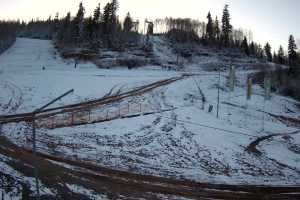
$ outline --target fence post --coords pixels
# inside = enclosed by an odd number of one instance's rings
[[[36,119],[35,112],[32,116],[32,133],[33,147],[34,161],[33,159],[34,169],[35,183],[36,187],[37,197],[38,200],[40,199],[40,191],[39,186],[38,173],[37,162],[36,158],[37,160],[36,147],[36,125],[35,121]]]
[[[50,118],[52,119],[52,129],[54,129],[54,117]]]
[[[142,114],[142,103],[140,103],[140,117]]]
[[[221,70],[219,66],[219,71],[218,86],[218,94],[217,109],[217,118],[219,118],[219,114],[220,100],[220,86],[221,78],[221,74],[220,70]]]
[[[75,124],[74,123],[74,112],[72,112],[71,119],[71,125]]]
[[[142,103],[140,103],[140,114],[142,111]]]
[[[91,110],[89,110],[88,115],[88,122],[92,121],[91,120]]]

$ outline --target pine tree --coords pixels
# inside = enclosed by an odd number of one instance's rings
[[[103,19],[102,19],[104,26],[104,30],[105,34],[109,34],[110,33],[110,29],[111,23],[110,24],[111,10],[111,3],[107,3],[105,7],[104,8],[103,15]]]
[[[93,39],[94,34],[95,26],[94,18],[90,17],[86,20],[85,30],[86,28],[86,33],[89,39]]]
[[[228,46],[230,42],[230,36],[232,32],[232,25],[230,23],[230,16],[228,8],[228,5],[225,5],[225,7],[223,11],[222,24],[222,40],[225,46]]]
[[[267,42],[264,48],[265,53],[266,57],[269,62],[272,62],[272,58],[271,47],[269,43]]]
[[[249,46],[249,53],[250,55],[254,55],[255,57],[256,53],[256,48],[254,42],[251,42]]]
[[[275,63],[279,63],[278,58],[278,56],[276,52],[274,50],[273,55],[273,60],[271,60]]]
[[[78,11],[76,16],[73,21],[72,30],[73,28],[72,35],[72,36],[74,40],[78,40],[82,37],[83,33],[84,23],[83,25],[84,19],[84,14],[85,10],[83,6],[82,2],[80,2]]]
[[[285,64],[285,57],[283,47],[280,45],[277,55],[278,63],[281,64]]]
[[[244,39],[241,44],[241,47],[246,54],[247,55],[249,56],[250,54],[248,43],[247,39],[245,36]]]
[[[116,13],[119,7],[119,5],[118,0],[112,0],[112,4],[111,2],[112,5],[113,13],[116,17]]]
[[[66,16],[63,20],[62,25],[59,29],[58,35],[57,36],[57,40],[63,42],[68,42],[71,38],[71,33],[70,35],[71,27],[71,15],[69,11]]]
[[[100,2],[94,11],[93,20],[97,25],[100,21],[101,17],[101,11]]]
[[[296,64],[298,59],[297,56],[298,58],[297,51],[296,53],[297,48],[294,37],[292,36],[294,35],[290,35],[288,45],[288,52],[289,64],[292,66]]]
[[[256,53],[257,55],[256,56],[261,59],[265,58],[264,57],[264,51],[261,45],[259,44],[257,47]]]
[[[112,0],[111,7],[111,23],[113,31],[114,33],[117,29],[118,23],[117,15],[117,11],[119,7],[119,5],[118,0]]]
[[[55,32],[57,32],[59,27],[59,13],[57,12],[54,19],[54,28]]]
[[[214,38],[214,26],[212,18],[210,12],[209,12],[207,16],[208,22],[206,28],[206,38],[209,40],[213,40]]]
[[[220,32],[219,21],[217,17],[216,17],[214,25],[214,34],[215,34],[214,36],[218,42],[219,38],[220,40]]]
[[[65,18],[63,22],[63,26],[64,28],[68,28],[70,26],[71,22],[71,14],[72,13],[68,12],[66,17]]]
[[[127,33],[131,31],[133,27],[133,21],[131,17],[129,12],[128,12],[126,17],[124,21],[123,28],[126,33],[127,31]]]
[[[103,17],[103,22],[105,29],[105,33],[108,34],[114,35],[118,31],[120,26],[119,22],[117,18],[117,12],[119,5],[117,0],[112,0],[112,2],[111,3],[107,3],[105,7],[104,6]]]

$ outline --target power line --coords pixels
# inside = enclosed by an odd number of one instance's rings
[[[203,124],[190,121],[184,120],[182,120],[176,119],[176,121],[183,123],[194,125],[198,126],[212,129],[222,131],[233,134],[243,135],[256,138],[260,138],[262,136],[256,136],[242,132],[238,131],[234,131],[217,127],[212,126]],[[264,132],[267,133],[274,135],[274,137],[279,136],[282,134],[278,133]],[[160,117],[173,120],[175,119],[168,117],[160,115]],[[297,134],[298,133],[292,132],[290,133],[285,133],[288,135],[296,133],[294,134]],[[300,132],[299,130],[298,134]],[[275,140],[277,139],[272,139]],[[283,133],[282,135],[284,135]]]
[[[247,136],[252,137],[258,138],[258,136],[251,135],[243,132],[229,130],[217,127],[215,127],[208,125],[198,123],[190,121],[176,119],[176,121],[183,123],[194,125],[198,126],[212,129],[222,131],[229,133],[243,135]],[[162,118],[164,118],[173,120],[175,120],[169,117],[163,116],[161,115]]]

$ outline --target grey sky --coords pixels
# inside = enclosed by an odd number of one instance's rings
[[[120,9],[119,14],[122,18],[129,10],[133,17],[141,19],[148,18],[153,19],[159,17],[173,16],[174,17],[189,17],[202,20],[206,20],[207,12],[211,11],[212,15],[217,15],[221,18],[223,8],[226,3],[229,4],[233,24],[235,28],[240,28],[251,29],[254,33],[254,40],[263,43],[269,40],[276,50],[281,43],[286,49],[286,47],[289,34],[294,34],[295,38],[300,38],[300,0],[119,0],[120,4]],[[28,20],[32,18],[46,18],[58,12],[64,16],[69,10],[74,15],[77,9],[80,0],[0,0],[0,19],[15,19],[19,18]],[[88,16],[100,1],[102,7],[109,0],[82,0],[87,11]]]

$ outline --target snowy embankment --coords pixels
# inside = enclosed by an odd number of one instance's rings
[[[118,119],[109,122],[49,130],[39,130],[37,135],[39,151],[57,155],[64,155],[71,158],[87,160],[95,164],[133,172],[158,175],[168,177],[192,179],[201,182],[237,184],[299,185],[300,167],[300,139],[299,134],[289,136],[288,134],[299,130],[299,128],[286,125],[268,114],[281,115],[299,119],[299,109],[294,100],[274,94],[270,101],[264,101],[263,95],[264,91],[260,86],[254,85],[254,94],[251,100],[246,100],[246,77],[251,71],[240,70],[237,74],[238,86],[234,92],[230,92],[226,86],[228,72],[221,72],[220,109],[218,119],[216,115],[218,88],[218,77],[216,73],[205,72],[198,68],[196,72],[203,75],[191,77],[157,89],[138,98],[146,100],[156,108],[165,109],[173,107],[173,111],[126,119]],[[67,104],[100,97],[104,95],[114,86],[125,89],[173,76],[179,76],[178,72],[154,70],[101,70],[89,63],[81,64],[75,70],[72,63],[68,63],[55,56],[54,50],[49,41],[18,39],[16,44],[8,51],[0,57],[0,63],[4,73],[1,74],[1,87],[6,89],[8,95],[1,93],[1,104],[5,105],[13,98],[12,105],[18,104],[18,108],[12,111],[2,108],[1,113],[29,111],[38,107],[69,89],[75,88],[75,94],[63,99],[59,104]],[[16,143],[27,148],[31,147],[30,138],[31,134],[26,125],[11,124],[3,127],[5,134]],[[275,133],[287,136],[278,136],[262,142],[256,147],[262,152],[260,156],[246,150],[248,145],[259,137]],[[199,88],[205,96],[206,102],[202,111],[202,97]],[[213,111],[209,114],[208,109],[209,105],[213,105]],[[160,59],[173,57],[170,55],[162,55]],[[135,96],[125,101],[135,101]],[[4,87],[11,82],[15,86]],[[194,62],[189,67],[194,69]],[[17,101],[14,94],[21,103]],[[43,65],[46,69],[42,70]]]

